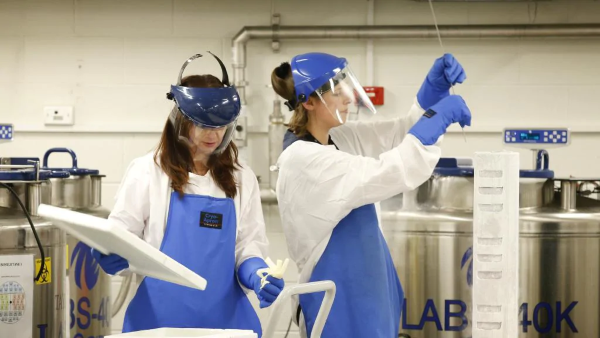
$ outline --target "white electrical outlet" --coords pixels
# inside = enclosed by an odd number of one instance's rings
[[[44,111],[45,125],[74,125],[73,119],[74,121],[73,107],[69,106],[47,106],[49,107],[44,107]]]

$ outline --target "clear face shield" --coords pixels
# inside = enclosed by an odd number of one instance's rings
[[[178,141],[187,147],[195,160],[204,158],[209,155],[214,154],[218,155],[224,151],[232,140],[237,122],[235,121],[222,127],[212,127],[201,124],[195,124],[192,120],[187,118],[176,106],[171,112],[169,119],[173,128]]]
[[[376,110],[367,94],[349,67],[346,67],[338,72],[323,85],[314,91],[327,109],[340,124],[344,124],[348,120],[357,120],[359,112],[371,115],[376,113]]]
[[[203,55],[197,54],[189,58],[183,65],[179,74],[177,85],[171,86],[171,90],[167,95],[168,99],[175,101],[175,105],[172,110],[169,119],[176,139],[187,147],[195,160],[204,159],[213,154],[219,154],[223,152],[232,140],[241,108],[239,97],[235,88],[229,84],[228,76],[224,65],[219,58],[209,52],[220,64],[223,74],[221,85],[215,77],[195,76],[188,79],[186,84],[182,86],[182,76],[187,64]]]

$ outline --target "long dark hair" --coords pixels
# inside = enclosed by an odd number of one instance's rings
[[[189,177],[189,172],[193,170],[194,164],[193,158],[187,146],[178,141],[178,137],[171,121],[167,120],[162,133],[159,145],[154,154],[154,161],[170,177],[172,189],[176,191],[183,197],[183,187],[188,183]],[[216,183],[225,193],[228,198],[235,198],[237,191],[235,176],[235,170],[240,167],[238,160],[238,150],[234,143],[231,141],[224,151],[217,155],[210,155],[207,165],[212,177]],[[186,87],[215,88],[223,87],[223,83],[217,78],[211,75],[192,75],[184,78],[181,85]],[[182,123],[182,133],[188,134],[193,124],[177,111],[175,123]],[[176,105],[173,109],[177,110]]]

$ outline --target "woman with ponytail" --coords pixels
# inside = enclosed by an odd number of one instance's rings
[[[379,224],[374,203],[416,188],[430,177],[440,157],[439,140],[450,124],[470,125],[470,111],[460,96],[449,95],[450,86],[462,82],[466,77],[460,64],[449,53],[437,60],[426,78],[408,115],[388,121],[367,122],[347,121],[361,112],[371,114],[376,111],[356,77],[349,68],[346,59],[323,53],[310,53],[297,56],[273,70],[271,80],[275,92],[286,100],[286,104],[293,113],[277,165],[279,172],[276,190],[281,217],[290,255],[298,266],[300,283],[332,279],[336,285],[335,300],[322,334],[323,338],[341,337],[350,338],[397,338],[404,294]],[[319,294],[304,294],[297,299],[293,309],[302,337],[310,336],[323,296]]]

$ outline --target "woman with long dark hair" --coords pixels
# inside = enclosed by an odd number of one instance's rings
[[[257,179],[251,168],[239,161],[237,147],[231,142],[241,108],[238,93],[229,83],[226,70],[221,61],[215,56],[223,71],[222,81],[211,75],[194,75],[182,78],[182,73],[189,62],[202,55],[197,54],[186,61],[180,72],[178,82],[166,96],[176,102],[166,123],[157,150],[134,160],[128,168],[116,198],[116,204],[109,217],[109,221],[122,226],[209,281],[206,290],[201,291],[148,277],[143,278],[126,312],[123,331],[127,332],[166,327],[185,327],[227,329],[249,329],[261,335],[260,322],[242,287],[255,291],[262,307],[270,306],[284,287],[283,280],[261,273],[267,266],[264,260],[268,247]],[[104,255],[92,249],[94,257],[108,274],[125,273],[129,265],[125,259],[115,254]]]

